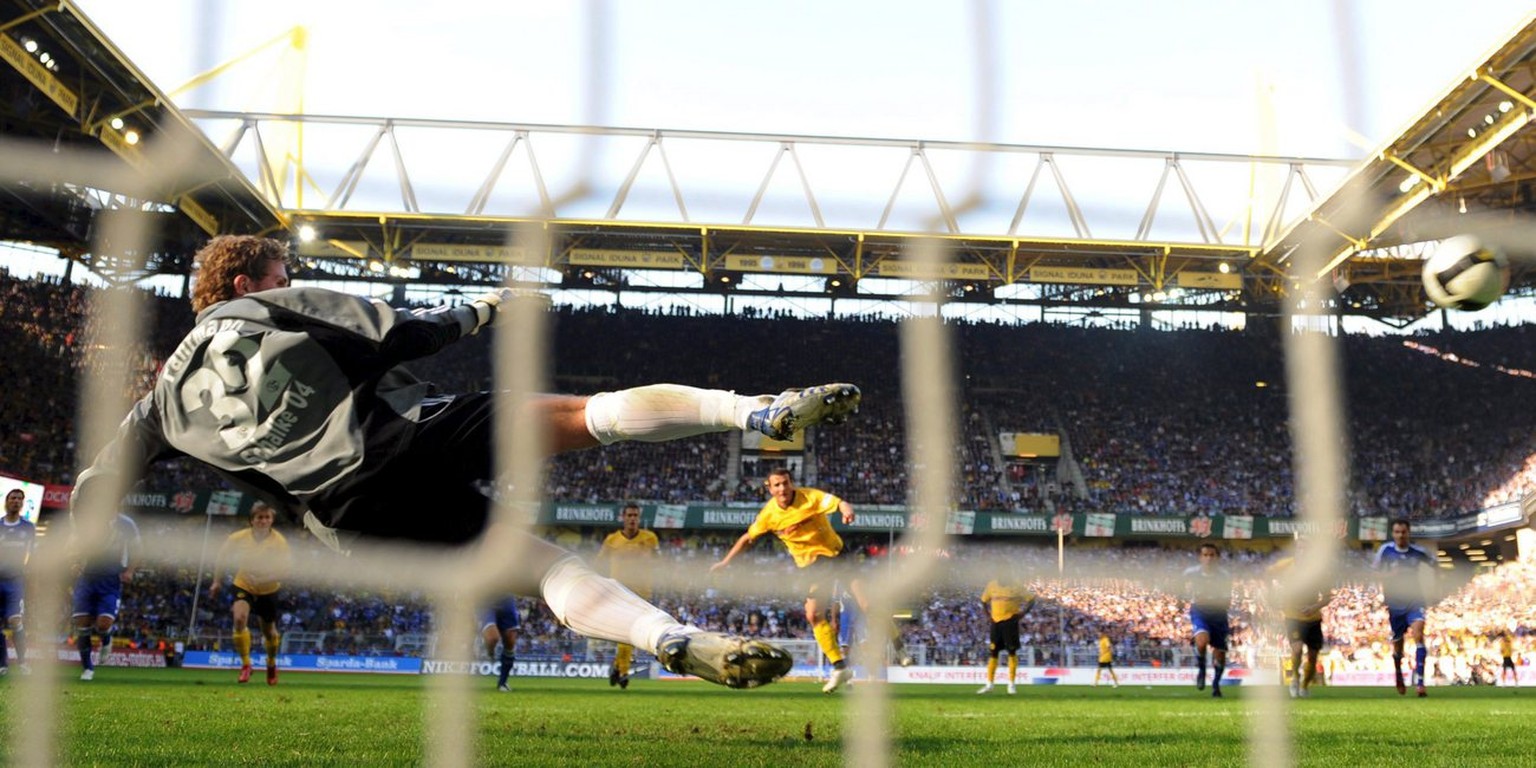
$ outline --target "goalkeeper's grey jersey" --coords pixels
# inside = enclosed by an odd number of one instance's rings
[[[342,493],[364,481],[403,446],[431,388],[399,367],[402,362],[432,354],[476,326],[469,307],[413,312],[398,311],[379,301],[316,288],[287,288],[253,294],[207,308],[167,361],[152,391],[134,406],[113,440],[77,480],[78,496],[109,475],[123,473],[129,483],[141,477],[152,462],[189,455],[292,510],[318,495]]]

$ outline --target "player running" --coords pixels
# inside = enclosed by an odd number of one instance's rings
[[[1229,616],[1232,600],[1233,576],[1220,564],[1220,551],[1213,543],[1202,543],[1199,548],[1199,564],[1184,570],[1184,590],[1189,600],[1189,613],[1198,660],[1196,688],[1202,691],[1206,688],[1206,668],[1208,653],[1213,664],[1212,697],[1221,698],[1221,679],[1225,669],[1229,630]]]
[[[4,504],[4,516],[0,520],[0,608],[12,634],[12,642],[15,646],[19,668],[25,673],[31,670],[26,658],[25,632],[23,623],[24,603],[24,581],[23,570],[33,551],[36,539],[36,526],[21,515],[26,496],[21,489],[13,489],[6,493]],[[9,671],[8,654],[4,634],[0,631],[0,677]]]
[[[636,503],[628,503],[621,509],[621,528],[605,537],[597,558],[598,565],[606,561],[609,568],[609,576],[617,580],[646,600],[652,599],[652,575],[659,546],[659,539],[653,531],[640,528],[641,509]],[[619,642],[609,676],[609,685],[626,690],[629,683],[629,674],[632,669],[634,646]]]
[[[1096,687],[1099,685],[1102,673],[1107,672],[1114,688],[1119,688],[1118,679],[1113,666],[1114,652],[1113,644],[1107,631],[1101,631],[1098,641],[1098,665],[1096,669],[1092,686]]]
[[[797,488],[789,471],[781,467],[770,472],[765,484],[770,496],[747,531],[742,534],[723,558],[711,566],[711,572],[724,568],[742,551],[763,534],[772,533],[786,546],[799,571],[805,594],[805,613],[819,647],[832,666],[832,671],[822,691],[830,694],[850,681],[854,675],[837,643],[837,630],[831,610],[834,586],[838,576],[833,563],[843,549],[843,541],[833,528],[828,516],[837,514],[846,526],[855,520],[855,511],[848,502],[832,494],[813,488]],[[849,583],[857,598],[859,587]]]
[[[114,517],[109,543],[98,557],[78,567],[79,573],[73,593],[73,614],[77,651],[82,663],[81,681],[93,681],[97,664],[106,662],[112,652],[112,632],[120,604],[123,585],[131,582],[137,566],[141,541],[138,527],[130,517],[120,513]],[[97,650],[93,651],[93,635]]]
[[[1411,522],[1400,518],[1391,523],[1391,540],[1382,544],[1373,557],[1372,568],[1382,573],[1382,594],[1387,607],[1393,647],[1393,667],[1396,689],[1401,696],[1407,693],[1402,670],[1405,636],[1412,635],[1416,648],[1412,679],[1418,697],[1426,697],[1425,675],[1427,649],[1423,639],[1428,587],[1435,574],[1434,557],[1422,547],[1411,542]]]
[[[231,594],[232,639],[243,664],[236,682],[243,684],[248,682],[252,674],[252,640],[248,619],[254,612],[261,627],[266,658],[266,682],[276,686],[278,679],[277,664],[280,646],[278,601],[281,585],[291,566],[292,556],[286,539],[281,532],[274,530],[275,512],[269,505],[258,503],[250,510],[249,527],[228,535],[217,555],[208,594],[211,600],[221,590],[223,569],[227,564],[234,572]]]
[[[487,657],[498,661],[497,691],[504,692],[510,691],[508,681],[515,665],[515,649],[521,623],[516,597],[508,596],[486,609],[481,616],[481,633]]]
[[[1514,687],[1519,687],[1519,678],[1518,669],[1514,658],[1515,648],[1513,638],[1509,631],[1505,630],[1499,636],[1499,649],[1502,660],[1501,664],[1500,685],[1509,685],[1512,679]]]
[[[1282,604],[1281,609],[1290,651],[1290,666],[1293,675],[1288,688],[1291,698],[1308,698],[1316,675],[1319,653],[1324,641],[1322,622],[1322,612],[1332,597],[1329,591],[1317,591],[1300,600]],[[1303,539],[1297,539],[1295,553],[1274,563],[1266,573],[1278,583],[1291,573],[1305,545]]]

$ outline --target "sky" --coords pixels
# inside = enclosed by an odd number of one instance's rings
[[[393,0],[222,2],[215,0],[79,0],[80,7],[165,91],[300,24],[310,31],[305,109],[310,113],[929,139],[987,139],[1010,143],[1358,157],[1357,133],[1376,145],[1392,135],[1531,13],[1525,0],[1483,0],[1453,5],[1440,0],[1246,2],[1231,0],[1035,2],[785,1],[772,3],[467,0],[439,6]],[[189,96],[190,105],[246,111],[271,110],[277,101],[260,58]],[[1263,114],[1261,91],[1274,103],[1272,119]]]
[[[1215,0],[1036,2],[785,1],[772,3],[465,0],[441,6],[392,0],[222,2],[218,0],[76,0],[78,4],[150,79],[165,92],[302,24],[309,35],[302,110],[317,114],[940,140],[978,140],[1021,144],[1356,158],[1393,137],[1532,13],[1528,0],[1484,0],[1452,6],[1440,0],[1294,0],[1286,3]],[[271,48],[176,100],[185,107],[253,112],[294,110],[281,59]],[[763,171],[741,175],[724,165],[712,189],[749,195]],[[846,191],[878,210],[888,186],[876,192]],[[634,156],[612,155],[609,174],[623,175]],[[331,165],[343,169],[354,157],[337,151]],[[1127,210],[1146,205],[1146,190],[1139,189]],[[556,180],[565,168],[543,169]]]
[[[80,5],[143,72],[166,92],[301,25],[308,31],[301,109],[310,114],[841,136],[1358,159],[1397,133],[1531,13],[1525,0],[1480,0],[1448,14],[1444,2],[1311,0],[1265,3],[1226,0],[1042,2],[801,1],[770,3],[464,0],[433,14],[418,2],[155,0],[81,0]],[[461,213],[506,139],[458,135],[401,141],[423,209]],[[729,158],[722,148],[689,152],[674,142],[669,149],[695,222],[739,221],[768,164],[760,157]],[[298,112],[297,81],[271,47],[176,99],[182,106],[245,112]],[[1132,173],[1121,166],[1065,168],[1079,204],[1114,223],[1094,228],[1096,237],[1132,238],[1163,166],[1154,160]],[[873,228],[900,172],[903,152],[860,165],[810,167],[807,171],[836,228]],[[639,150],[560,144],[540,136],[539,163],[553,190],[572,185],[581,162],[596,156],[600,188],[616,190]],[[329,194],[366,144],[368,128],[346,133],[307,128],[305,163]],[[677,212],[654,157],[650,159],[626,218],[663,221]],[[1035,158],[1017,155],[992,173],[1011,182],[997,190],[993,217],[1007,224]],[[374,162],[364,186],[378,193],[377,205],[354,201],[354,210],[385,210],[400,199],[388,162]],[[1246,173],[1236,168],[1234,191],[1204,195],[1218,222],[1232,221],[1245,198]],[[611,193],[559,214],[566,219],[605,216]],[[900,219],[892,229],[920,229],[932,206],[931,195]],[[938,170],[952,196],[968,169]],[[1063,207],[1055,225],[1035,234],[1072,235]],[[217,143],[235,126],[204,124]],[[803,194],[787,202],[803,212]]]

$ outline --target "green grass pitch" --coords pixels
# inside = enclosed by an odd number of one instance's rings
[[[106,668],[90,683],[81,683],[64,667],[61,722],[68,737],[60,762],[66,765],[298,765],[373,766],[425,764],[426,685],[421,677],[289,673],[279,686],[235,685],[232,672]],[[842,766],[849,702],[844,694],[825,696],[812,682],[788,682],[753,691],[733,691],[697,682],[635,681],[627,692],[609,688],[604,680],[524,679],[514,679],[512,693],[496,693],[490,679],[476,679],[477,765]],[[1187,688],[1120,688],[1021,687],[1015,697],[998,690],[980,697],[971,686],[909,686],[894,686],[893,753],[897,765],[1232,766],[1248,763],[1246,740],[1252,711],[1239,687],[1219,701]],[[1528,726],[1536,714],[1536,689],[1439,688],[1423,701],[1388,689],[1319,689],[1310,700],[1289,701],[1297,764],[1310,766],[1437,765],[1525,765],[1532,761]],[[14,679],[0,680],[0,700],[8,727],[26,727],[25,705]],[[6,764],[14,764],[14,733],[5,740]]]

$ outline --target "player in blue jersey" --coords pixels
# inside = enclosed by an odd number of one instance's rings
[[[1391,526],[1392,540],[1381,545],[1372,559],[1372,568],[1382,573],[1382,594],[1387,607],[1393,646],[1393,667],[1396,689],[1400,695],[1407,693],[1402,671],[1405,635],[1412,634],[1416,648],[1412,680],[1418,696],[1426,697],[1425,674],[1427,651],[1424,640],[1424,629],[1427,595],[1435,573],[1435,559],[1427,550],[1411,542],[1411,523],[1405,519],[1395,519]]]
[[[499,661],[497,690],[503,692],[509,691],[508,679],[515,663],[515,646],[520,626],[520,616],[515,597],[508,596],[487,609],[482,615],[482,637],[488,657]],[[498,644],[501,651],[498,657]]]
[[[852,659],[855,646],[861,646],[869,639],[865,614],[856,596],[851,590],[848,584],[836,583],[833,590],[833,620],[837,630],[837,643],[845,659]]]
[[[23,621],[23,594],[24,588],[23,569],[33,551],[36,535],[36,527],[20,515],[26,498],[21,489],[13,489],[7,493],[4,502],[4,516],[0,520],[0,608],[11,631],[20,669],[25,672],[30,669],[26,661]],[[4,634],[0,631],[0,676],[8,673],[8,654]]]
[[[835,624],[837,629],[837,642],[845,659],[853,659],[853,647],[865,645],[869,636],[867,599],[862,591],[863,579],[857,578],[845,583],[838,583],[833,591],[837,596],[833,602]],[[899,627],[892,620],[888,625],[889,647],[897,663],[905,668],[915,663],[907,650]],[[875,671],[869,671],[872,680],[878,675]]]
[[[112,632],[120,602],[123,585],[130,582],[136,568],[140,544],[140,535],[137,525],[126,514],[119,514],[114,521],[111,538],[101,557],[82,566],[73,594],[73,617],[77,648],[82,664],[81,681],[93,680],[96,664],[105,662],[111,652]],[[99,656],[93,654],[92,643],[93,635],[99,645]]]
[[[1198,659],[1196,688],[1203,691],[1206,685],[1206,667],[1208,656],[1214,662],[1211,683],[1213,697],[1221,697],[1221,679],[1225,669],[1229,630],[1229,615],[1231,607],[1233,578],[1227,570],[1219,565],[1220,551],[1213,543],[1202,543],[1199,549],[1199,564],[1186,569],[1183,574],[1185,593],[1189,601],[1189,612]]]

